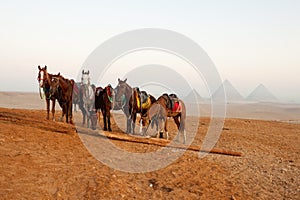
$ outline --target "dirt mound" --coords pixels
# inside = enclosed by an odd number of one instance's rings
[[[271,121],[265,121],[238,119],[227,119],[222,134],[215,148],[242,152],[243,156],[239,157],[211,154],[200,160],[196,151],[186,151],[184,155],[168,166],[157,171],[136,174],[117,171],[101,163],[90,154],[81,141],[74,126],[60,122],[45,120],[46,112],[39,110],[31,110],[9,109],[0,108],[0,199],[122,199],[197,199],[201,198],[206,199],[294,199],[299,197],[300,173],[299,143],[300,139],[300,124],[295,124]],[[123,149],[134,152],[141,152],[157,150],[157,146],[149,144],[134,143],[115,140],[112,142]],[[201,145],[209,124],[209,118],[201,118],[196,137],[193,145]],[[170,120],[170,130],[171,140],[175,135],[175,124]],[[113,121],[113,134],[122,134]],[[81,127],[87,132],[95,133],[88,129]],[[60,113],[56,114],[58,120]],[[100,142],[102,137],[98,137]]]

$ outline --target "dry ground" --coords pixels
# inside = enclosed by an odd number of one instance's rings
[[[60,122],[54,122],[45,119],[46,114],[44,110],[29,110],[0,108],[0,199],[138,199],[274,199],[300,199],[300,124],[286,123],[282,122],[239,119],[227,119],[221,136],[215,148],[241,152],[244,156],[238,157],[210,154],[200,160],[197,152],[189,151],[170,165],[157,171],[136,174],[123,172],[113,169],[103,164],[93,157],[85,147],[79,137],[74,126]],[[112,141],[119,147],[131,152],[145,152],[157,150],[158,146],[120,141]],[[188,128],[198,130],[193,145],[201,145],[209,124],[209,118],[201,118],[199,121],[200,127],[194,127],[194,122]],[[97,137],[97,132],[84,128],[78,127],[88,133],[90,138],[97,138],[97,142],[101,143],[102,137]],[[175,125],[170,121],[171,140],[175,135]],[[112,134],[122,134],[114,121]],[[189,118],[190,121],[198,121],[198,119]],[[56,116],[58,121],[60,114],[57,112]]]

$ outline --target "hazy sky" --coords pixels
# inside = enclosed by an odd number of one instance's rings
[[[0,1],[0,82],[0,91],[31,91],[38,92],[37,75],[37,65],[47,65],[50,72],[55,73],[60,72],[67,77],[76,78],[81,66],[90,53],[100,44],[113,36],[129,30],[143,28],[161,28],[175,31],[187,36],[196,42],[204,49],[214,62],[222,78],[230,80],[243,96],[247,96],[258,84],[262,83],[276,96],[283,100],[300,102],[300,1],[296,0],[204,0],[167,1],[161,0],[143,1],[139,0],[115,1],[111,0],[107,1],[31,1],[33,0],[19,1],[9,0],[11,1]]]

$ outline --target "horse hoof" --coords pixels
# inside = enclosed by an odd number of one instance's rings
[[[112,132],[112,129],[108,129],[109,132]]]

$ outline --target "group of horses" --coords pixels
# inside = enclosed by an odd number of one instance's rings
[[[145,91],[141,91],[138,87],[132,87],[127,83],[127,79],[123,80],[118,79],[118,85],[114,89],[110,84],[103,88],[91,84],[90,80],[89,71],[82,71],[81,83],[73,80],[64,78],[60,73],[56,74],[49,74],[46,66],[42,68],[38,65],[38,77],[40,98],[45,96],[47,111],[47,119],[50,119],[49,115],[50,111],[50,101],[52,101],[52,120],[54,120],[55,108],[56,99],[62,109],[61,121],[65,115],[67,123],[73,123],[73,103],[76,111],[76,107],[78,104],[83,116],[83,126],[86,122],[89,128],[96,129],[99,116],[96,114],[101,112],[103,117],[103,131],[112,131],[110,118],[111,110],[122,110],[126,117],[126,133],[131,134],[136,134],[135,130],[137,115],[139,113],[142,126],[142,134],[146,137],[148,128],[156,126],[157,136],[162,137],[164,132],[168,140],[167,117],[173,117],[179,132],[176,137],[176,140],[179,140],[179,136],[183,133],[183,144],[186,140],[185,128],[186,112],[185,103],[174,94],[168,94],[164,93],[160,97],[156,98]]]

